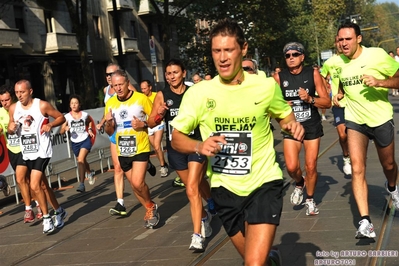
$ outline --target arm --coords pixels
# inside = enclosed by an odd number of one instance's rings
[[[282,130],[290,134],[297,140],[302,140],[304,136],[305,131],[301,123],[296,121],[293,111],[288,116],[282,119],[277,119],[276,117],[276,120],[279,124]]]
[[[316,91],[319,96],[320,97],[314,97],[309,95],[307,91],[304,89],[300,89],[298,92],[300,99],[306,102],[314,105],[315,107],[324,109],[332,107],[331,106],[331,102],[327,93],[327,89],[325,85],[325,82],[321,76],[318,70],[315,69],[313,74],[314,76],[314,80]]]
[[[41,100],[40,103],[40,109],[43,115],[47,117],[51,117],[55,120],[45,125],[41,128],[41,133],[46,132],[50,132],[51,128],[56,127],[61,125],[65,122],[65,118],[62,113],[55,109],[51,104],[46,101]]]
[[[9,109],[9,123],[7,131],[7,133],[12,134],[13,134],[17,131],[18,127],[17,123],[14,120],[14,113],[16,104],[15,103],[11,105]]]
[[[67,131],[69,131],[69,129],[67,121],[65,121],[62,125],[60,129],[60,132],[58,133],[63,134]]]
[[[88,133],[90,137],[94,137],[93,128],[92,120],[93,122],[93,120],[90,115],[88,115],[86,121],[86,125],[88,125]]]
[[[343,85],[340,80],[338,91],[338,92],[333,98],[333,102],[334,106],[339,107],[341,107],[340,101],[344,98],[344,94],[345,94],[343,89]]]
[[[362,79],[364,84],[370,87],[382,87],[392,89],[399,89],[399,70],[393,75],[395,76],[390,77],[387,79],[382,79],[384,80],[377,79],[370,75],[363,75]]]
[[[112,110],[110,108],[109,111],[105,114],[104,118],[105,120],[104,125],[105,125],[104,129],[106,133],[111,137],[115,130],[115,121],[112,114]]]
[[[168,109],[165,102],[164,103],[164,99],[162,91],[159,91],[156,95],[154,101],[151,113],[148,119],[148,126],[151,128],[155,127],[155,126],[160,124],[166,113]]]

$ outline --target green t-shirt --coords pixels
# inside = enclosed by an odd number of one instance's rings
[[[211,182],[211,187],[217,187],[222,186],[240,196],[246,196],[264,183],[282,179],[282,172],[275,158],[274,141],[269,123],[270,115],[275,118],[284,118],[292,112],[291,108],[284,99],[280,88],[273,78],[267,78],[257,75],[251,75],[244,72],[245,79],[241,85],[232,86],[221,84],[218,77],[206,82],[198,83],[185,93],[180,107],[178,116],[172,121],[172,126],[181,132],[187,134],[199,125],[203,141],[213,134],[225,134],[228,144],[223,146],[221,152],[208,160],[208,169],[212,171]]]
[[[339,69],[344,63],[344,62],[341,57],[335,54],[324,63],[321,72],[321,74],[325,79],[329,73],[330,74],[331,80],[331,88],[332,96],[336,95],[338,93],[339,85],[339,77],[337,69]]]
[[[388,89],[381,87],[369,87],[363,83],[360,78],[364,75],[370,75],[378,79],[386,79],[394,75],[399,68],[399,63],[392,58],[381,48],[370,48],[364,47],[358,58],[351,60],[342,55],[341,56],[344,62],[341,69],[337,69],[340,72],[339,77],[344,89],[346,102],[345,109],[345,120],[360,124],[365,124],[371,127],[375,127],[381,125],[389,120],[393,118],[393,108],[388,99]]]
[[[9,113],[5,108],[1,107],[0,110],[0,125],[3,129],[3,134],[7,144],[6,143],[8,150],[9,150],[15,154],[19,153],[20,151],[20,140],[17,134],[7,134],[7,132],[9,121]]]

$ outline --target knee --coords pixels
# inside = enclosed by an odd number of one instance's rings
[[[189,199],[192,198],[198,197],[199,193],[199,188],[190,184],[187,184],[186,189],[186,194]]]

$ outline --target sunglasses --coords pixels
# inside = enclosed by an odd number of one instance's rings
[[[107,77],[112,75],[113,74],[115,73],[113,72],[109,72],[111,73],[106,73],[106,75]]]
[[[288,59],[292,56],[293,57],[295,58],[300,56],[301,54],[302,56],[302,53],[296,52],[294,53],[289,54],[291,53],[289,53],[285,54],[285,58]]]
[[[243,70],[248,72],[249,71],[254,71],[251,67],[245,66],[244,65]]]

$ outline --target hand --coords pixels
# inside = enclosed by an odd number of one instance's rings
[[[99,130],[101,130],[102,126],[103,128],[103,123],[100,123],[96,125],[96,129]]]
[[[106,120],[107,122],[111,120],[113,120],[113,118],[112,109],[110,108],[108,113],[106,114],[104,118],[105,118],[105,122]]]
[[[300,122],[294,121],[290,121],[287,123],[282,125],[282,130],[286,132],[291,135],[291,136],[297,140],[302,141],[304,137],[305,131],[303,127]]]
[[[340,107],[340,105],[339,101],[344,98],[344,95],[341,93],[336,94],[333,98],[333,102],[334,106],[339,107]]]
[[[18,124],[14,122],[10,122],[8,126],[8,130],[7,128],[8,133],[13,134],[15,134],[19,127],[19,124]]]
[[[158,109],[157,113],[160,115],[164,116],[166,112],[169,108],[167,107],[165,101]]]
[[[137,131],[143,129],[145,125],[145,123],[139,119],[137,117],[133,116],[133,120],[131,122],[132,128]]]
[[[68,127],[67,125],[65,128],[65,131],[69,131],[70,129],[69,125]]]
[[[303,88],[301,86],[298,90],[298,95],[301,100],[308,103],[310,102],[309,100],[309,96],[308,92]]]
[[[47,133],[51,131],[52,127],[52,123],[47,123],[49,124],[42,125],[41,129],[40,130],[40,134]]]
[[[377,82],[378,84],[377,79],[370,75],[363,75],[361,78],[361,79],[363,83],[364,84],[369,87],[374,87],[378,86],[377,84]]]
[[[222,145],[227,144],[227,141],[225,140],[225,136],[221,135],[222,136],[212,136],[207,139],[203,142],[200,143],[197,148],[198,148],[198,153],[208,156],[214,156],[222,149]]]
[[[94,136],[94,133],[92,129],[88,129],[88,133],[91,138],[95,137]]]

